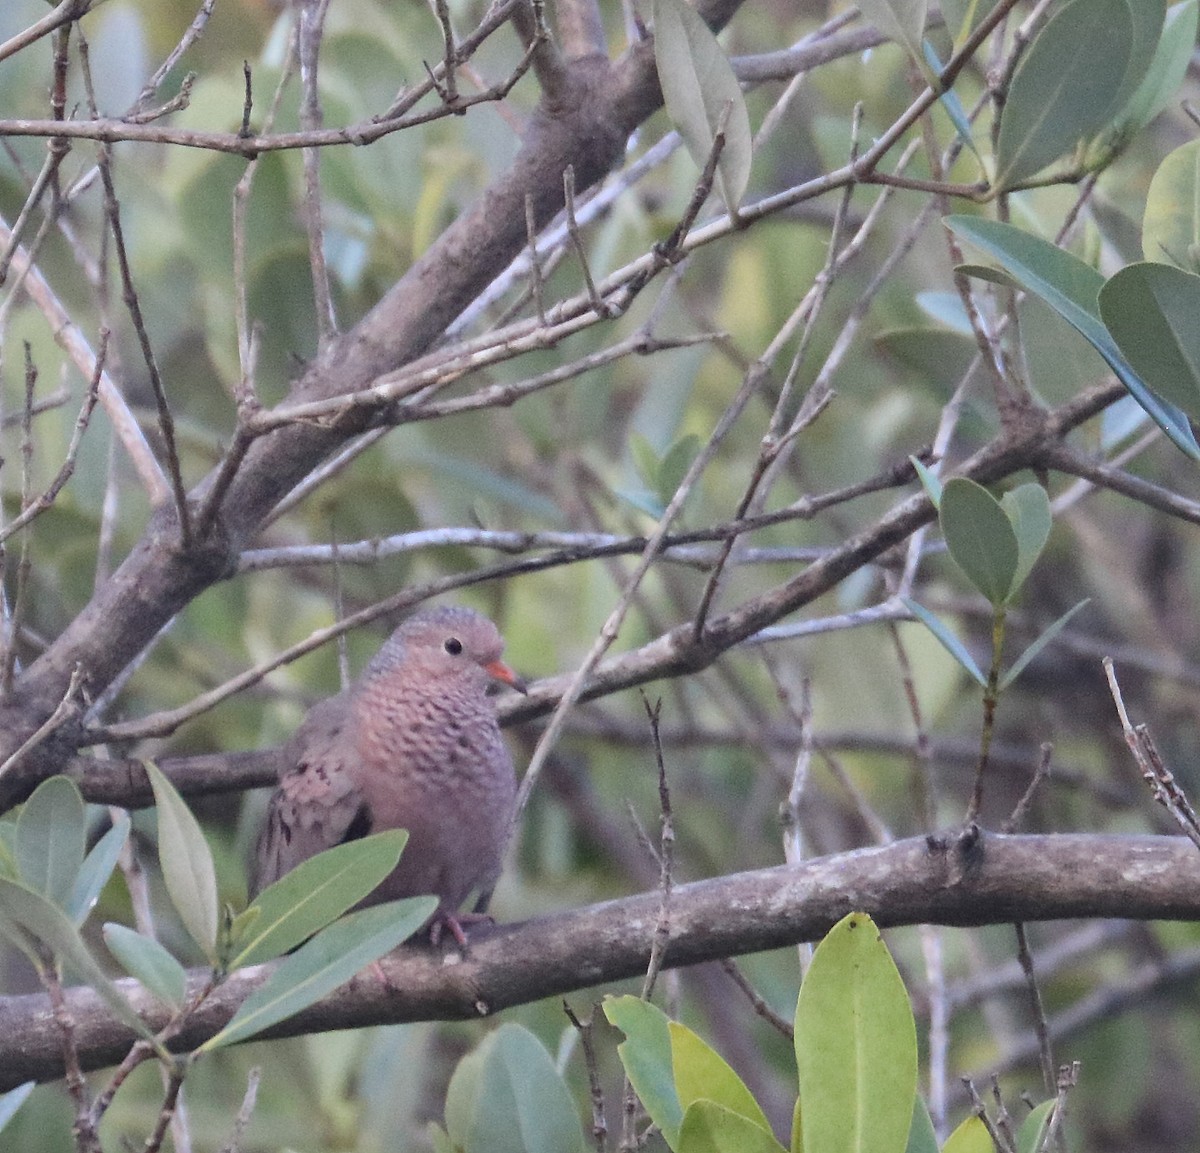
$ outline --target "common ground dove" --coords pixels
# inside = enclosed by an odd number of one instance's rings
[[[487,894],[499,875],[515,794],[514,769],[486,689],[493,678],[524,692],[523,682],[500,658],[504,643],[494,623],[469,608],[442,606],[419,612],[400,625],[351,688],[312,707],[286,749],[286,760],[258,842],[255,890],[261,889],[316,853],[375,831],[404,827],[410,836],[398,866],[368,898],[367,904],[422,894],[436,894],[440,906],[429,924],[435,941],[444,926],[465,946],[462,922],[471,915],[456,913],[473,889]]]

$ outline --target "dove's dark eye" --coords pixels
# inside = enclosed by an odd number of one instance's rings
[[[463,650],[463,646],[460,640],[455,637],[449,637],[444,642],[444,648],[447,653],[453,656],[460,655]]]

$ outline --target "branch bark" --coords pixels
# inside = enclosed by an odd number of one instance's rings
[[[953,837],[944,847],[921,837],[806,862],[681,885],[673,890],[666,968],[816,941],[848,911],[866,911],[883,927],[930,923],[961,927],[1070,918],[1200,919],[1200,855],[1185,837],[1079,835],[985,836],[965,853]],[[644,972],[660,907],[660,894],[652,892],[476,933],[468,957],[453,965],[427,947],[403,947],[384,960],[381,976],[368,969],[328,999],[275,1028],[268,1036],[277,1037],[388,1023],[475,1018],[548,997],[630,978]],[[49,1080],[63,1075],[60,1038],[44,994],[0,999],[0,1091],[30,1079]],[[66,1000],[84,1070],[118,1062],[134,1039],[89,988],[69,989]],[[178,1038],[180,1048],[193,1048],[220,1029],[268,972],[265,965],[236,974],[205,1003]],[[153,1028],[165,1025],[168,1012],[133,981],[122,986]],[[194,984],[208,979],[198,970]]]

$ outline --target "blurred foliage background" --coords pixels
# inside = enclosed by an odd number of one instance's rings
[[[652,313],[658,336],[721,331],[709,344],[620,359],[518,404],[394,429],[265,528],[254,549],[366,540],[446,527],[645,534],[653,528],[658,463],[708,440],[749,365],[778,332],[825,263],[837,193],[801,204],[697,253],[620,319],[467,379],[456,391],[527,378],[636,334]],[[706,672],[655,684],[676,826],[677,881],[782,862],[779,808],[791,785],[806,694],[817,751],[800,806],[805,851],[816,855],[926,830],[916,779],[929,772],[938,827],[961,819],[977,753],[980,710],[977,690],[925,630],[908,623],[815,631],[733,651]],[[1197,596],[1200,566],[1195,527],[1114,494],[1088,490],[1064,508],[1011,626],[1026,639],[1083,596],[1092,603],[1002,701],[984,822],[998,826],[1028,784],[1042,741],[1054,743],[1053,771],[1032,804],[1027,830],[1165,831],[1123,746],[1098,662],[1113,653],[1132,712],[1148,720],[1184,788],[1196,789]],[[971,357],[937,206],[879,286],[872,282],[931,200],[922,192],[891,189],[861,252],[836,275],[800,368],[801,392],[826,373],[835,397],[798,441],[767,501],[768,510],[871,478],[929,444],[951,396],[963,409],[950,456],[960,459],[1000,429],[983,373],[958,390]],[[1200,1021],[1193,1008],[1200,935],[1191,925],[1121,923],[1030,927],[1058,1059],[1084,1063],[1072,1108],[1084,1149],[1192,1149],[1199,1127]],[[202,149],[118,143],[113,164],[138,292],[172,405],[189,486],[213,468],[233,431],[238,362],[232,300],[232,193],[246,162]],[[265,1072],[245,1149],[421,1150],[452,1066],[488,1023],[384,1028],[248,1046],[200,1063],[186,1085],[195,1149],[220,1148],[254,1064]],[[510,161],[538,90],[527,76],[506,101],[321,156],[326,246],[340,327],[349,328]],[[638,830],[658,827],[657,779],[643,701],[632,691],[579,707],[525,818],[518,851],[492,903],[499,920],[513,920],[652,887],[658,870]],[[446,546],[410,550],[371,563],[264,568],[215,585],[180,614],[126,684],[108,718],[138,717],[184,703],[336,618],[420,582],[498,559],[484,549]],[[149,506],[102,413],[84,438],[73,480],[26,535],[25,657],[60,632],[143,531]],[[753,128],[781,116],[756,150],[749,201],[844,164],[855,105],[862,103],[861,142],[883,134],[915,94],[907,56],[890,43],[817,67],[785,95],[786,80],[747,91]],[[249,201],[248,309],[261,334],[258,393],[275,404],[317,348],[298,153],[262,157]],[[1041,1090],[1011,928],[936,932],[950,986],[952,1075],[1001,1071],[1006,1091]],[[510,663],[533,679],[578,667],[635,562],[619,556],[488,582],[460,595],[501,622]],[[366,120],[443,53],[437,20],[416,1],[332,0],[320,60],[325,124]],[[256,117],[268,104],[284,63],[291,13],[260,0],[218,0],[205,34],[163,88],[174,93],[187,69],[198,76],[177,126],[236,131],[243,113],[243,59],[252,63]],[[4,516],[20,511],[25,344],[43,393],[68,396],[32,423],[33,489],[47,483],[64,456],[84,387],[39,310],[21,295],[3,297]],[[286,666],[138,755],[263,748],[287,738],[310,703],[340,686],[336,645]],[[665,977],[673,1006],[735,1065],[780,1125],[790,1111],[791,1053],[717,965]],[[1156,164],[1196,130],[1175,102],[1090,186],[1068,246],[1107,273],[1139,257],[1141,211]],[[107,0],[83,21],[101,111],[123,111],[196,13],[185,3]],[[887,510],[897,493],[882,490],[758,532],[719,593],[724,608],[776,585]],[[671,229],[695,187],[697,168],[680,148],[585,225],[590,264],[598,277],[636,258]],[[38,252],[38,266],[82,331],[94,334],[102,317],[82,252],[96,259],[104,215],[90,145],[75,145],[63,181],[90,180]],[[1055,405],[1105,375],[1103,362],[1041,303],[1019,305],[1021,360],[1034,396]],[[745,487],[776,397],[767,382],[690,495],[678,527],[692,530],[729,520]],[[1196,470],[1123,402],[1076,434],[1080,446],[1110,455],[1144,437],[1125,469],[1176,493],[1195,494]],[[617,647],[639,644],[688,618],[707,580],[703,565],[659,563],[642,586]],[[734,59],[777,51],[819,27],[839,4],[750,2],[721,41]],[[199,802],[229,901],[245,899],[244,862],[264,796]],[[934,548],[922,564],[919,595],[978,650],[987,640],[989,610]],[[70,1150],[70,1107],[59,1085],[39,1087],[5,1134],[6,1148]],[[7,118],[45,116],[49,50],[45,41],[0,63],[0,109]],[[160,1103],[159,1074],[145,1065],[119,1094],[104,1127],[107,1148],[141,1138]],[[1020,192],[1009,201],[1015,224],[1052,238],[1081,196],[1073,184]],[[17,217],[46,142],[6,135],[0,160],[0,215]],[[117,322],[110,366],[154,442],[153,401],[131,325]],[[738,962],[768,1003],[789,1017],[801,973],[795,949]],[[836,620],[882,599],[888,564],[858,570],[803,617]],[[585,1105],[584,1069],[559,1004],[512,1011],[561,1055]],[[914,928],[887,935],[921,1014],[928,945]],[[483,77],[504,76],[521,56],[515,36],[502,31],[471,62]],[[615,1030],[596,1025],[609,1107],[619,1109]],[[37,0],[0,4],[0,41],[44,15]],[[347,638],[349,668],[356,673],[386,633],[387,622]],[[565,259],[546,282],[548,300],[580,290],[579,263]],[[671,130],[660,111],[630,141],[630,164]],[[847,226],[859,226],[883,190],[859,187],[848,202]],[[3,954],[5,993],[34,988],[18,954]],[[903,673],[907,662],[930,744],[923,764]],[[97,920],[129,917],[121,883],[110,885]],[[986,83],[978,64],[955,87],[970,109]],[[465,30],[483,14],[478,0],[453,0],[450,13]],[[283,94],[276,129],[297,128],[296,86]],[[622,10],[603,4],[613,50],[626,42]],[[509,732],[520,765],[537,739],[534,726]],[[186,939],[163,912],[162,938],[186,956]],[[946,146],[954,130],[939,107],[927,127]],[[976,161],[964,151],[951,178],[976,180]],[[154,828],[144,812],[134,822],[147,848]],[[1053,499],[1076,482],[1047,477]],[[952,1080],[951,1116],[966,1111]]]

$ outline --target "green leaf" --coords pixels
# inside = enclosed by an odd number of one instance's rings
[[[489,1035],[458,1067],[447,1092],[446,1113],[448,1133],[453,1146],[469,1153],[584,1153],[583,1135],[574,1099],[548,1052],[533,1034],[516,1023],[506,1023]]]
[[[16,840],[16,820],[0,820],[0,875],[6,875],[13,879],[17,879]]]
[[[1018,547],[1018,560],[1010,591],[1010,598],[1019,591],[1044,548],[1052,528],[1052,520],[1049,498],[1040,484],[1032,482],[1018,486],[1003,495],[1000,503],[1012,526]]]
[[[1149,124],[1170,102],[1185,77],[1191,55],[1196,43],[1198,6],[1196,0],[1185,0],[1168,9],[1153,58],[1139,86],[1133,93],[1120,114],[1123,130],[1134,132]]]
[[[861,14],[885,37],[901,45],[927,75],[929,71],[922,48],[927,11],[927,0],[860,0],[859,7]]]
[[[942,1153],[995,1153],[995,1146],[982,1120],[976,1116],[970,1116],[951,1133],[943,1147]]]
[[[626,1034],[626,1040],[618,1045],[618,1053],[630,1082],[650,1117],[661,1131],[667,1144],[674,1148],[677,1142],[683,1114],[675,1083],[669,1018],[655,1006],[630,995],[605,997],[603,1010],[609,1022]]]
[[[842,919],[817,947],[799,993],[795,1021],[795,1047],[798,1070],[803,1148],[811,1153],[904,1152],[912,1119],[917,1080],[917,1049],[915,1025],[909,1000],[896,967],[870,916],[856,912]]]
[[[927,1106],[919,1094],[914,1099],[913,1117],[905,1153],[939,1153],[935,1130]]]
[[[196,1050],[201,1053],[243,1041],[313,1005],[420,929],[437,908],[435,897],[414,897],[375,906],[350,914],[329,926],[280,963],[262,985],[244,1001],[228,1024]]]
[[[19,879],[28,887],[61,907],[66,906],[84,859],[85,843],[85,811],[83,799],[74,783],[65,777],[57,776],[43,781],[27,800],[17,820],[15,849]]]
[[[668,1026],[671,1042],[673,1071],[679,1103],[686,1113],[693,1103],[701,1100],[710,1101],[750,1121],[757,1127],[770,1132],[770,1125],[760,1106],[742,1080],[723,1058],[693,1031],[678,1022],[669,1021]]]
[[[1098,298],[1105,279],[1097,271],[1075,257],[1034,236],[1004,223],[966,216],[950,216],[943,219],[947,227],[997,260],[1027,292],[1031,292],[1047,303],[1090,342],[1136,400],[1181,451],[1200,463],[1200,448],[1185,416],[1174,406],[1154,395],[1125,359],[1100,317]]]
[[[655,486],[660,468],[660,458],[648,439],[639,433],[635,432],[630,436],[629,443],[630,455],[635,470],[638,476],[648,487]]]
[[[259,963],[281,956],[339,917],[372,892],[395,869],[409,834],[403,830],[387,830],[323,852],[305,861],[260,893],[236,922],[229,951],[238,951],[228,965],[231,970]]]
[[[968,478],[954,477],[945,483],[939,508],[939,521],[951,556],[975,587],[995,606],[1005,603],[1011,590],[1019,556],[1018,543],[1013,527],[1000,503],[983,487]]]
[[[953,35],[955,52],[959,51],[971,33],[995,6],[998,0],[943,0],[941,6],[947,27]]]
[[[745,1116],[714,1101],[698,1099],[687,1107],[680,1130],[676,1153],[787,1153],[769,1130],[757,1124]]]
[[[1017,1133],[1017,1153],[1041,1153],[1043,1139],[1047,1128],[1052,1120],[1053,1112],[1056,1103],[1053,1098],[1036,1106],[1023,1121]]]
[[[752,158],[752,140],[749,119],[739,83],[724,53],[707,24],[685,0],[653,0],[654,45],[658,74],[668,114],[697,165],[703,168],[711,153],[719,123],[725,117],[725,143],[717,163],[717,181],[721,196],[731,213],[740,203],[749,181]]]
[[[185,927],[210,960],[215,960],[219,915],[217,886],[212,854],[198,823],[179,794],[153,762],[147,761],[145,765],[155,796],[158,820],[158,846],[164,881],[169,895]]]
[[[35,1087],[36,1082],[30,1081],[0,1095],[0,1131],[4,1128],[27,1098]]]
[[[875,346],[913,372],[921,379],[948,391],[957,386],[979,352],[973,339],[956,331],[929,326],[911,326],[880,331],[874,338]]]
[[[126,971],[163,1002],[177,1009],[182,1007],[186,995],[187,973],[183,966],[157,941],[143,935],[128,927],[114,923],[105,923],[103,933],[108,949]]]
[[[970,121],[958,95],[953,89],[948,89],[940,95],[939,100],[951,121],[964,145],[978,157],[979,153],[972,136]],[[943,65],[930,41],[926,38],[922,43],[922,54],[933,75],[937,77],[941,76]]]
[[[1133,23],[1126,0],[1069,0],[1043,25],[1015,70],[1001,120],[997,146],[995,188],[1002,191],[1030,178],[1104,127],[1118,110],[1115,106],[1132,54]]]
[[[1079,602],[1061,616],[1032,642],[1022,653],[1014,663],[1000,679],[998,687],[1002,690],[1008,687],[1058,634],[1076,613],[1089,603],[1090,597]]]
[[[981,687],[986,687],[988,681],[969,651],[962,642],[942,621],[916,601],[906,597],[902,599],[904,604],[915,617],[930,630],[947,651]]]
[[[1132,30],[1129,61],[1119,90],[1112,103],[1111,111],[1114,119],[1125,120],[1129,103],[1147,78],[1150,67],[1155,58],[1163,31],[1166,12],[1166,0],[1124,0],[1131,20]]]
[[[922,485],[935,509],[939,508],[942,495],[942,485],[940,479],[936,476],[916,457],[910,455],[909,459],[913,466]]]
[[[664,455],[657,469],[656,489],[664,504],[671,500],[691,465],[700,451],[700,439],[694,434],[689,434],[678,439]]]
[[[1200,271],[1200,140],[1193,140],[1170,152],[1156,170],[1148,189],[1142,229],[1142,251],[1147,260],[1164,262],[1189,272]]]
[[[68,914],[77,926],[83,924],[117,865],[118,858],[127,840],[131,823],[128,815],[122,812],[88,854],[76,876],[75,883],[65,907]]]
[[[445,1129],[431,1121],[427,1126],[426,1133],[431,1147],[435,1153],[458,1153],[454,1144]]]
[[[115,1016],[143,1037],[150,1038],[152,1034],[120,990],[109,978],[88,950],[77,929],[64,912],[40,894],[17,882],[0,878],[0,931],[19,941],[18,932],[23,931],[38,939],[57,961],[68,966],[90,986],[103,999]]]
[[[1149,388],[1194,418],[1200,415],[1200,306],[1200,277],[1169,265],[1145,262],[1121,268],[1105,285],[1099,295],[1100,314],[1124,356]]]

